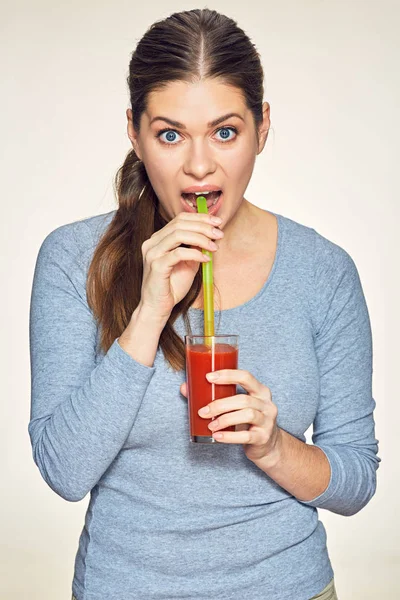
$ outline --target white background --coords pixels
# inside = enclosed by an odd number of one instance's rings
[[[253,203],[308,225],[347,250],[358,266],[371,317],[374,345],[374,395],[377,401],[376,418],[382,463],[378,473],[378,491],[364,511],[350,518],[319,511],[328,531],[328,543],[340,600],[394,600],[400,598],[400,587],[395,575],[400,563],[398,544],[398,409],[399,272],[397,260],[400,216],[397,199],[399,186],[395,173],[399,139],[399,2],[387,0],[338,0],[214,1],[211,7],[234,18],[258,46],[265,71],[265,99],[271,103],[272,128],[265,151],[259,157],[246,197]],[[2,367],[1,437],[2,476],[1,514],[0,597],[9,600],[70,600],[74,560],[88,498],[74,505],[60,498],[46,486],[32,460],[28,433],[30,386],[28,331],[29,305],[33,271],[39,247],[48,232],[63,224],[114,209],[113,177],[130,146],[126,133],[127,90],[125,81],[131,52],[149,25],[179,10],[204,7],[187,2],[157,1],[150,2],[75,0],[59,4],[48,0],[22,0],[1,4],[1,178],[2,228],[0,257],[4,287],[1,295]]]

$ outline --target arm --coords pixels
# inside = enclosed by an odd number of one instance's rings
[[[352,515],[362,509],[374,494],[376,487],[376,473],[380,460],[377,456],[378,444],[375,438],[373,412],[375,405],[372,395],[372,344],[369,316],[357,270],[350,256],[341,249],[331,243],[328,256],[323,255],[327,248],[317,248],[315,278],[312,297],[315,335],[314,340],[320,374],[320,402],[314,423],[313,446],[303,443],[284,431],[279,429],[275,453],[264,459],[258,466],[279,484],[303,503],[344,515]]]
[[[305,443],[278,427],[274,451],[264,458],[253,462],[284,489],[301,501],[309,501],[319,496],[327,489],[331,474],[330,464],[325,454],[320,448]]]
[[[30,323],[31,377],[31,417],[29,428],[34,460],[47,484],[63,498],[72,501],[81,500],[97,483],[121,449],[134,424],[140,405],[155,369],[152,365],[163,325],[154,323],[145,312],[138,308],[123,339],[130,342],[124,350],[116,339],[97,367],[95,361],[97,325],[87,304],[85,287],[86,281],[85,267],[79,262],[82,255],[75,232],[76,227],[80,240],[88,237],[89,229],[83,222],[59,228],[47,236],[40,249],[36,265],[32,289]]]

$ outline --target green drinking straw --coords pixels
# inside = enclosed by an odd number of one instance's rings
[[[203,286],[204,308],[204,336],[214,336],[214,305],[213,282],[213,267],[212,252],[204,249],[202,249],[202,253],[210,257],[210,261],[206,263],[202,263],[202,276]],[[198,212],[204,214],[208,214],[207,202],[205,196],[200,196],[196,198],[197,204]]]

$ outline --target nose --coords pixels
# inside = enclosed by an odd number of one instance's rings
[[[185,159],[183,169],[186,175],[190,175],[198,179],[204,179],[207,175],[215,172],[216,168],[216,162],[211,150],[205,141],[201,140],[197,140],[190,144]]]

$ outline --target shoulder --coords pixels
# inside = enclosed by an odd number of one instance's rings
[[[107,228],[116,214],[116,210],[114,210],[109,212],[83,219],[74,223],[75,227],[84,226],[90,233],[91,239],[95,249],[100,239],[105,232]]]
[[[362,288],[357,268],[350,254],[342,247],[326,237],[313,228],[302,224],[285,217],[277,215],[282,227],[282,236],[285,258],[286,278],[288,282],[292,281],[297,294],[302,294],[309,308],[311,321],[315,332],[319,332],[326,319],[326,315],[337,311],[351,301],[359,306],[364,306],[365,302]]]
[[[45,238],[40,247],[38,261],[43,260],[47,258],[51,258],[52,262],[62,263],[64,265],[69,264],[76,267],[80,266],[87,265],[91,258],[99,240],[114,216],[116,211],[112,211],[107,213],[86,218],[62,225],[50,232]]]
[[[338,275],[346,271],[354,271],[355,267],[354,261],[350,255],[345,249],[323,235],[313,228],[295,221],[287,217],[278,214],[277,216],[282,228],[282,236],[285,240],[285,245],[288,249],[290,254],[297,257],[313,274],[316,279]]]

